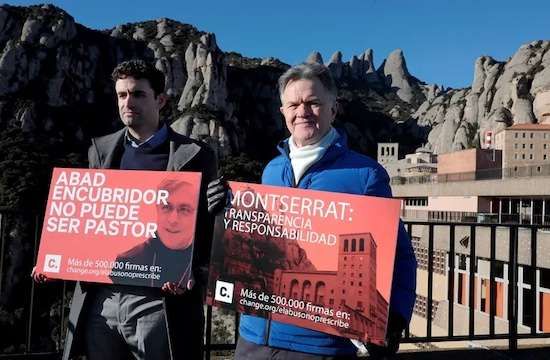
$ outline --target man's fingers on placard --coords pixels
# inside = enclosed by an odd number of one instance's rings
[[[31,276],[36,283],[44,283],[48,281],[48,277],[44,274],[38,271],[37,272],[36,266],[34,266],[31,272]]]
[[[208,183],[207,188],[208,190],[220,187],[225,189],[225,185],[226,183],[222,176],[218,178],[213,180]]]
[[[218,178],[217,178],[209,182],[208,187],[216,186],[222,184],[223,184],[223,179],[224,178],[220,177]]]
[[[218,184],[216,185],[211,187],[209,186],[207,190],[207,195],[210,196],[220,193],[224,194],[226,189],[224,185],[222,184]]]
[[[226,195],[225,192],[222,192],[218,193],[214,194],[216,195],[212,195],[208,198],[208,202],[211,203],[216,203],[222,200],[225,196]]]

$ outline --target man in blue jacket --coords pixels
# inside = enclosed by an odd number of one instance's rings
[[[302,64],[289,69],[279,78],[279,88],[282,105],[280,109],[291,136],[280,144],[278,148],[281,154],[270,162],[263,171],[262,184],[385,197],[391,197],[388,174],[378,163],[370,158],[348,149],[345,133],[332,127],[336,112],[336,88],[327,67],[317,64]],[[239,330],[240,336],[235,356],[236,360],[288,359],[293,360],[354,359],[357,349],[349,339],[343,338],[296,326],[249,315],[242,315]],[[373,358],[383,359],[397,352],[402,331],[410,321],[415,298],[416,278],[416,261],[410,240],[402,224],[399,228],[388,325],[387,346],[383,347],[366,344]]]

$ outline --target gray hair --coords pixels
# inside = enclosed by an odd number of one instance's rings
[[[280,98],[287,86],[291,81],[302,80],[302,79],[309,80],[318,79],[327,91],[336,99],[337,93],[337,88],[328,68],[326,66],[316,63],[303,63],[290,68],[280,76],[278,82]]]

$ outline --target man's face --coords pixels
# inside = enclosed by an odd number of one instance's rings
[[[538,94],[535,98],[533,104],[533,111],[539,123],[550,123],[550,90],[546,90],[548,91],[543,91]]]
[[[136,79],[132,77],[127,77],[116,81],[115,87],[120,118],[124,124],[128,127],[132,134],[138,138],[142,136],[149,136],[158,129],[160,109],[164,106],[166,100],[163,94],[156,96],[148,80],[144,79]]]
[[[158,233],[161,241],[166,247],[176,250],[181,250],[186,248],[191,245],[193,238],[193,225],[195,210],[193,206],[188,202],[190,187],[185,186],[181,186],[169,193],[167,203],[158,205],[157,216]]]
[[[282,104],[280,109],[285,119],[286,125],[294,140],[295,144],[299,147],[316,143],[327,133],[335,116],[335,103],[334,99],[318,79],[310,80],[302,79],[289,82],[283,92],[281,100]]]

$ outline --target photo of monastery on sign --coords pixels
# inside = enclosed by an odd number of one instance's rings
[[[293,324],[336,335],[377,343],[383,343],[386,329],[398,224],[399,201],[381,198],[230,182],[233,198],[222,216],[217,219],[212,255],[207,299],[210,304],[274,320]]]

